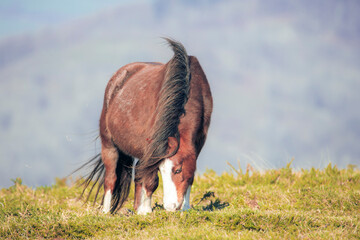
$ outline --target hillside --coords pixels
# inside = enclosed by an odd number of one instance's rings
[[[13,183],[8,179],[21,177],[28,186],[51,185],[55,176],[65,176],[78,166],[99,151],[99,144],[92,141],[97,137],[98,122],[105,87],[108,80],[119,67],[132,61],[155,61],[166,62],[171,56],[171,52],[159,37],[170,36],[184,43],[189,54],[197,56],[207,74],[214,96],[214,112],[207,142],[198,162],[198,172],[203,173],[207,168],[216,169],[218,174],[228,169],[223,159],[235,164],[239,159],[244,170],[248,162],[258,169],[281,168],[294,156],[294,168],[324,167],[330,162],[343,168],[350,164],[360,164],[360,111],[358,111],[360,82],[360,23],[359,14],[360,4],[356,1],[316,1],[309,5],[307,1],[255,1],[159,1],[127,3],[68,22],[34,32],[0,39],[0,187],[8,187]]]
[[[0,238],[21,239],[33,238],[100,239],[235,239],[353,239],[360,239],[360,171],[351,166],[343,170],[331,165],[322,170],[314,169],[294,172],[289,163],[286,168],[271,170],[261,173],[257,172],[249,165],[246,173],[233,167],[233,171],[219,175],[209,170],[205,173],[196,177],[192,190],[191,204],[192,208],[186,212],[166,212],[162,207],[162,186],[154,193],[153,212],[146,216],[132,215],[133,189],[124,208],[114,215],[104,215],[97,209],[100,205],[84,204],[76,199],[82,191],[72,184],[66,185],[67,179],[57,179],[56,184],[48,187],[39,187],[34,190],[22,184],[18,178],[10,188],[0,190]]]

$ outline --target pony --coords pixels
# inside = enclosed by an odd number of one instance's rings
[[[164,192],[163,205],[166,211],[186,210],[190,208],[190,193],[194,178],[197,158],[206,140],[213,106],[213,102],[209,84],[197,57],[189,56],[181,43],[171,39],[164,38],[175,54],[166,64],[155,62],[137,62],[128,64],[120,68],[112,77],[106,87],[100,121],[101,154],[97,155],[75,171],[90,165],[92,169],[83,182],[83,188],[82,196],[87,188],[91,186],[87,201],[96,184],[98,184],[94,202],[96,201],[100,188],[104,186],[104,195],[102,201],[102,209],[104,213],[113,213],[120,209],[128,197],[132,180],[135,182],[134,208],[137,214],[146,214],[152,212],[151,198],[159,183],[158,171],[162,174]],[[133,168],[136,174],[132,178]],[[135,165],[134,159],[139,159]]]

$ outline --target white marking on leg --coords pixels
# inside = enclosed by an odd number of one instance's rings
[[[188,210],[189,208],[190,210],[190,199],[191,185],[189,185],[186,192],[182,206],[181,210],[182,209],[184,211]]]
[[[108,213],[110,211],[111,203],[111,199],[112,197],[111,192],[112,191],[108,190],[105,195],[104,200],[103,211],[104,213]]]
[[[159,168],[162,176],[163,181],[164,199],[164,208],[169,211],[175,211],[179,206],[176,187],[173,181],[172,180],[172,173],[173,163],[170,159],[166,159],[160,164]]]
[[[145,215],[152,212],[151,203],[151,197],[148,197],[146,191],[144,187],[142,187],[141,191],[141,195],[140,204],[137,210],[137,214],[144,215]]]
[[[135,179],[135,172],[136,166],[139,161],[138,159],[134,159],[132,167],[132,181],[136,180]]]

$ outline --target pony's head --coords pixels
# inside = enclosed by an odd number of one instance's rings
[[[193,182],[196,165],[196,157],[191,157],[183,158],[179,159],[176,155],[171,158],[167,158],[161,163],[159,167],[162,177],[163,181],[164,197],[164,208],[169,211],[181,210],[186,210],[190,208],[189,201],[191,186]]]

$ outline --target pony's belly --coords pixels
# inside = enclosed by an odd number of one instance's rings
[[[155,112],[155,97],[148,93],[148,96],[141,91],[136,92],[136,94],[130,94],[131,92],[126,86],[124,89],[118,93],[116,97],[109,107],[107,114],[108,128],[111,134],[113,140],[117,147],[127,154],[140,159],[143,155],[145,147],[147,146],[152,135],[152,126],[154,122]],[[136,91],[133,88],[132,91]]]
[[[145,141],[144,141],[142,136],[140,136],[134,132],[128,131],[123,131],[119,130],[121,131],[116,131],[116,134],[112,134],[113,138],[113,141],[118,148],[123,152],[128,155],[138,158],[141,158],[143,155],[143,150],[145,146]]]

